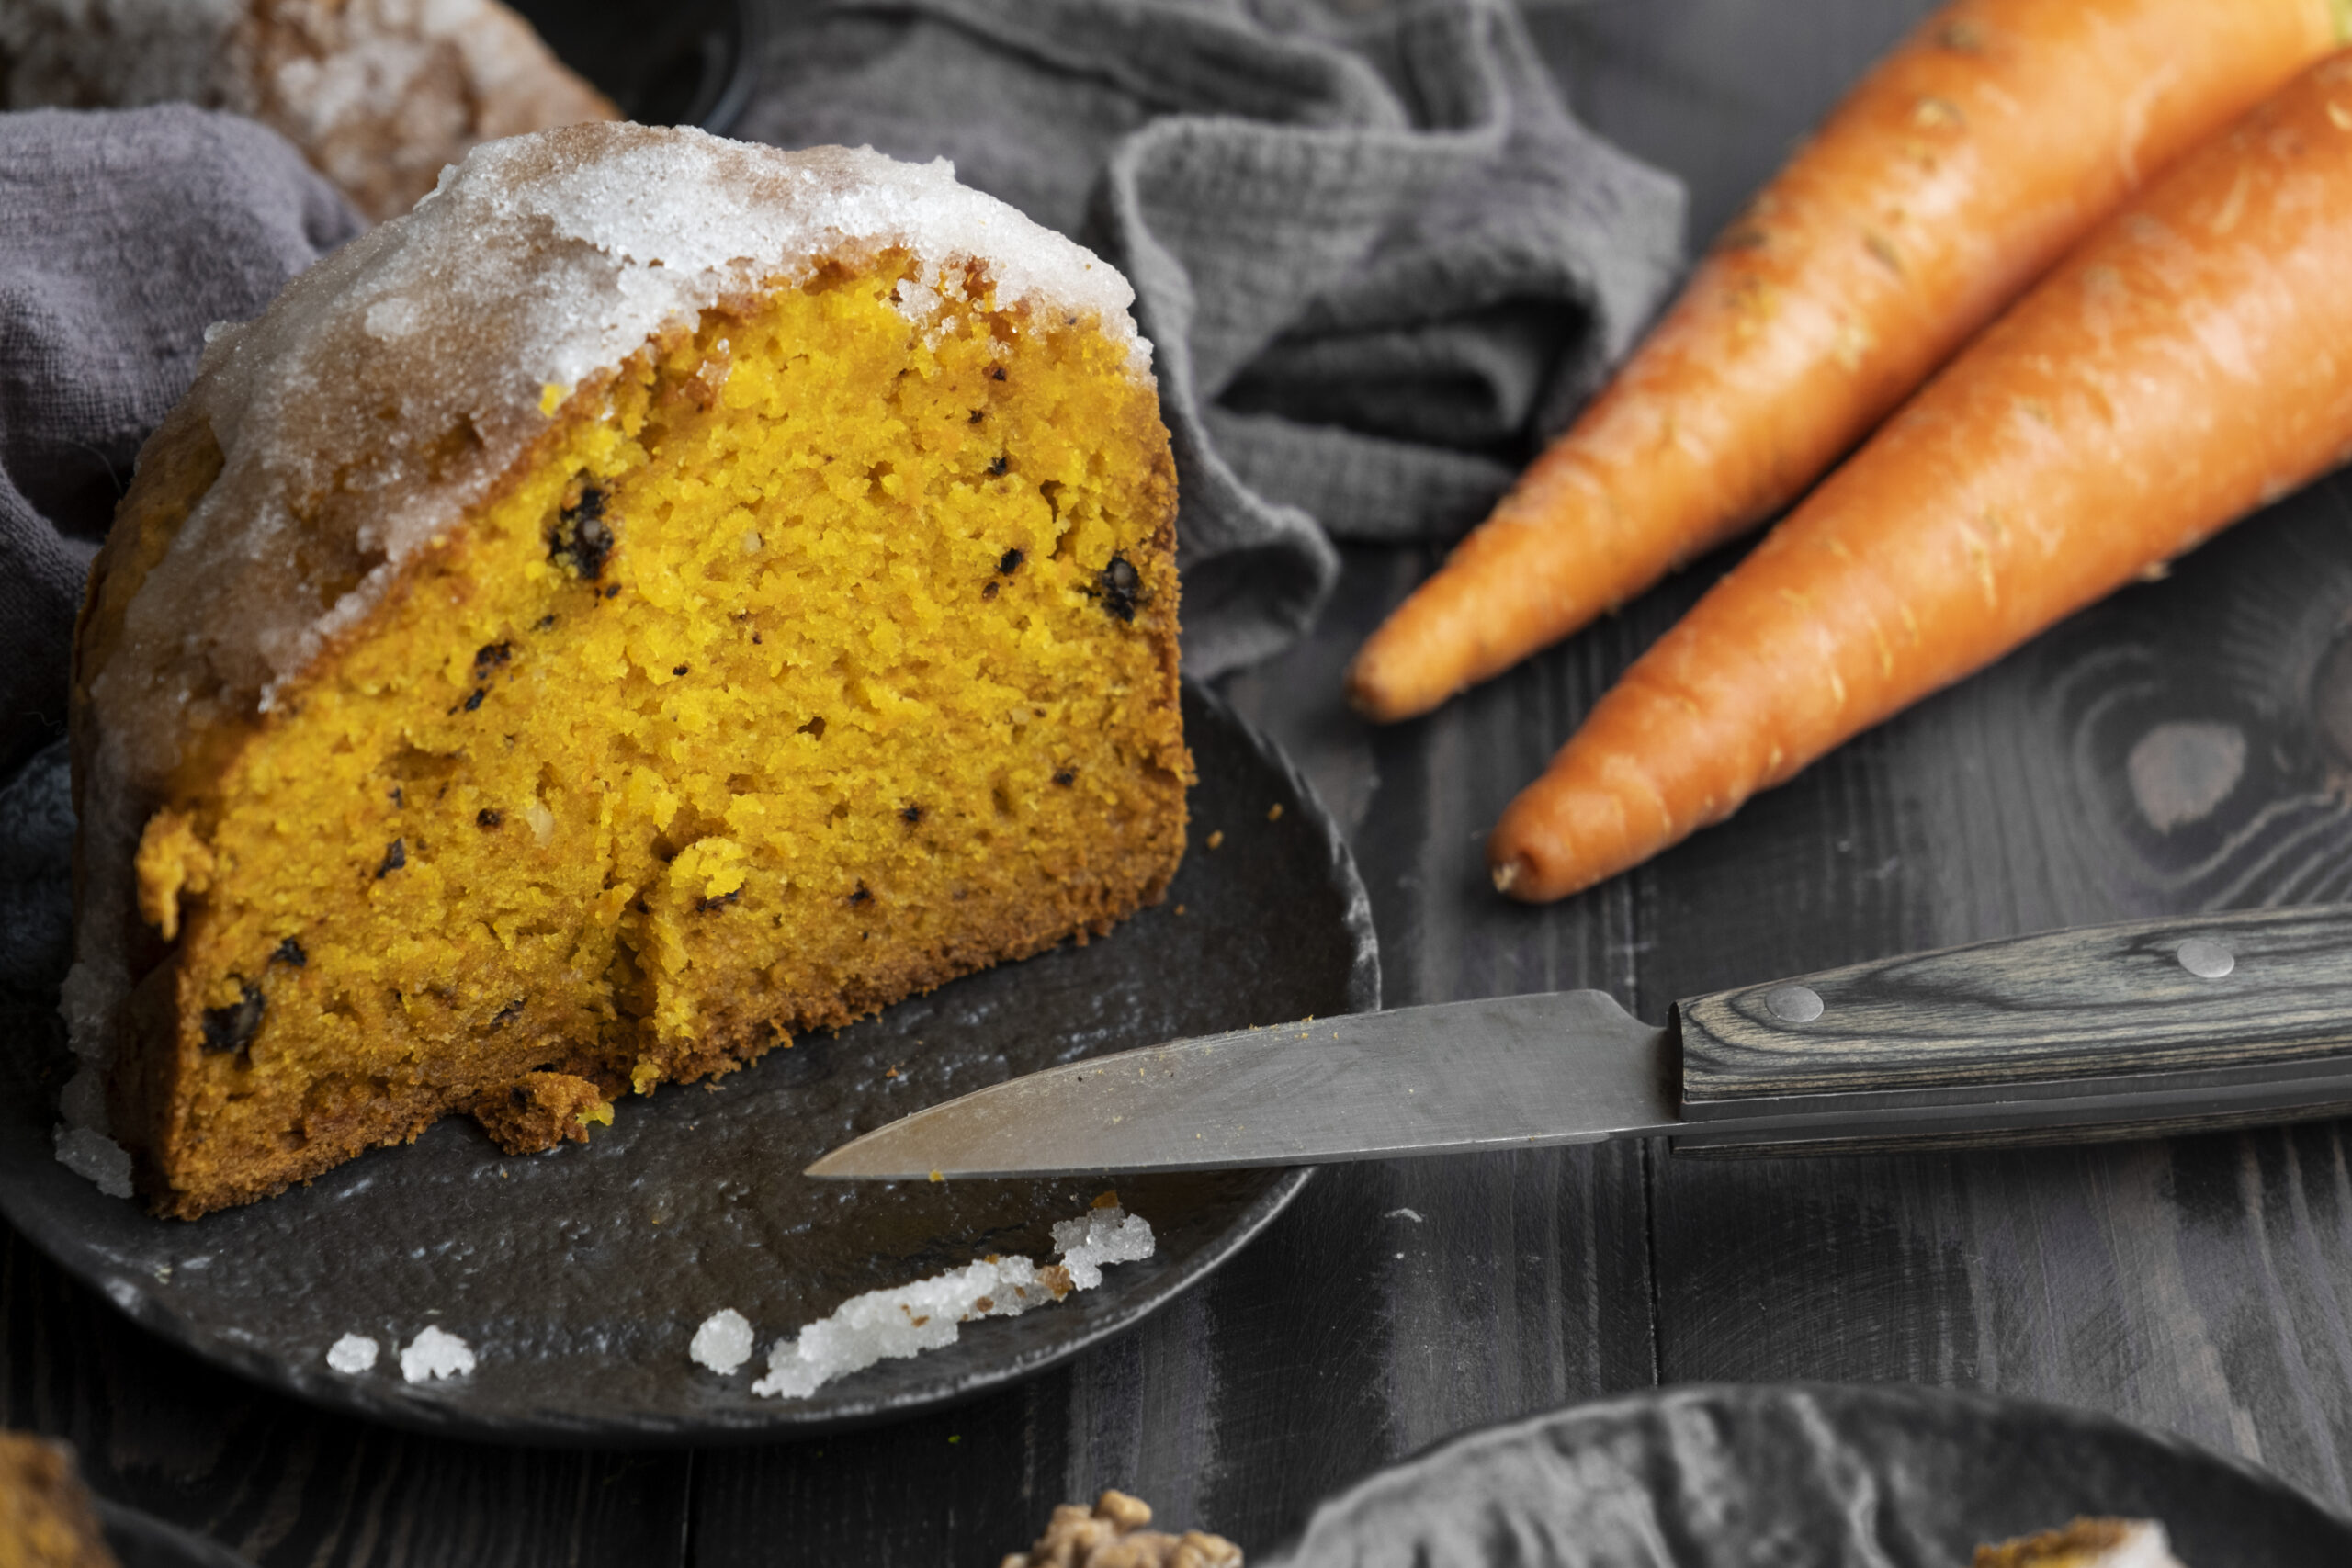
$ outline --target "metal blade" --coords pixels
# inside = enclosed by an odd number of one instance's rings
[[[1630,1017],[1606,994],[1585,991],[1512,997],[1351,1015],[1191,1039],[1071,1064],[991,1087],[910,1115],[843,1145],[808,1168],[811,1177],[888,1180],[1268,1167],[1598,1141],[1679,1130],[1660,1031]]]

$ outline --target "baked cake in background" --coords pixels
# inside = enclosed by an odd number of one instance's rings
[[[685,131],[594,124],[481,147],[418,207],[320,261],[253,323],[217,330],[192,389],[150,442],[94,573],[78,637],[74,713],[78,952],[65,1008],[85,1070],[67,1090],[62,1156],[119,1188],[121,1145],[157,1209],[184,1217],[258,1197],[466,1110],[511,1151],[584,1135],[623,1093],[715,1073],[970,970],[1102,931],[1163,890],[1182,854],[1189,761],[1180,731],[1172,460],[1125,280],[1086,251],[928,167],[834,148],[793,154]]]
[[[433,186],[441,169],[481,141],[583,121],[617,118],[614,107],[554,57],[526,21],[496,0],[0,0],[0,108],[122,107],[181,101],[244,114],[283,133],[365,214],[378,220],[406,210]]]
[[[0,1568],[116,1568],[117,1559],[107,1545],[90,1499],[76,1475],[72,1450],[61,1443],[24,1433],[0,1432]]]

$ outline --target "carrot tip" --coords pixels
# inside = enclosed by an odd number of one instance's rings
[[[1384,689],[1384,683],[1376,673],[1367,667],[1367,660],[1361,655],[1350,666],[1344,680],[1346,700],[1352,710],[1362,716],[1375,723],[1385,723],[1408,715],[1398,711],[1392,694]]]
[[[1518,856],[1513,856],[1490,868],[1493,884],[1498,893],[1510,895],[1527,871],[1523,859]]]

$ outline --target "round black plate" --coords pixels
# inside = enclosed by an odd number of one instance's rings
[[[1006,1384],[1125,1329],[1213,1269],[1275,1216],[1306,1178],[1301,1170],[1120,1179],[1116,1190],[1160,1238],[1153,1259],[1107,1269],[1102,1286],[1023,1316],[967,1325],[958,1345],[868,1369],[795,1403],[752,1396],[768,1343],[859,1292],[912,1280],[992,1252],[1050,1257],[1050,1223],[1081,1213],[1107,1180],[878,1184],[812,1183],[798,1173],[825,1149],[927,1104],[1047,1066],[1184,1035],[1378,1006],[1378,968],[1368,904],[1343,842],[1300,776],[1215,698],[1187,686],[1184,716],[1201,779],[1192,796],[1192,847],[1165,902],[1102,938],[963,979],[832,1036],[816,1034],[713,1085],[673,1086],[620,1104],[615,1126],[544,1156],[503,1157],[469,1120],[442,1122],[411,1147],[376,1151],[282,1196],[190,1223],[154,1219],[67,1172],[51,1156],[55,1092],[68,1067],[50,988],[0,1015],[0,1209],[20,1232],[143,1325],[209,1359],[322,1404],[424,1429],[512,1440],[641,1443],[785,1438],[898,1416]],[[21,933],[59,912],[61,768],[52,752],[34,761],[0,800],[0,917]],[[726,1306],[752,1319],[762,1348],[750,1368],[726,1378],[691,1364],[686,1348],[698,1323]],[[429,1325],[466,1338],[481,1359],[471,1377],[407,1385],[393,1352]],[[385,1353],[372,1372],[348,1377],[326,1367],[325,1350],[345,1332],[376,1338]],[[54,942],[0,953],[0,986],[26,964],[56,963]]]
[[[2352,1562],[2352,1525],[2274,1477],[2182,1442],[2085,1412],[1924,1387],[1686,1386],[1559,1411],[1448,1440],[1321,1505],[1298,1540],[1274,1560],[1283,1568],[1432,1564],[1473,1568],[1967,1568],[1975,1545],[2050,1529],[2084,1515],[2160,1518],[2177,1557],[2194,1568],[2312,1568]]]

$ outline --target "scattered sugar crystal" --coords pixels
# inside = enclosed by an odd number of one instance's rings
[[[404,336],[414,330],[420,318],[419,309],[413,301],[404,297],[394,296],[379,299],[369,306],[363,319],[364,330],[371,336],[385,340]]]
[[[1063,1263],[1040,1269],[1025,1257],[991,1258],[904,1286],[873,1292],[850,1299],[827,1318],[805,1325],[795,1337],[778,1340],[770,1351],[768,1375],[752,1383],[755,1395],[805,1398],[823,1383],[886,1359],[908,1357],[956,1341],[959,1322],[992,1316],[1012,1316],[1101,1282],[1101,1265],[1148,1258],[1155,1243],[1148,1223],[1113,1205],[1054,1226],[1056,1247],[1063,1251]]]
[[[340,1372],[355,1375],[371,1371],[379,1359],[379,1346],[374,1338],[354,1334],[345,1334],[330,1348],[325,1358],[330,1368]]]
[[[131,1164],[130,1154],[101,1133],[82,1127],[69,1128],[60,1124],[55,1134],[56,1157],[70,1169],[95,1183],[106,1195],[126,1199],[132,1196]]]
[[[401,1367],[404,1380],[413,1383],[431,1379],[469,1375],[475,1370],[476,1357],[465,1340],[434,1326],[426,1326],[401,1353]]]
[[[719,1372],[731,1374],[750,1359],[753,1349],[753,1336],[751,1323],[734,1309],[723,1309],[708,1317],[698,1328],[690,1345],[690,1355],[696,1363]]]
[[[1141,1260],[1151,1256],[1156,1243],[1149,1224],[1139,1216],[1129,1215],[1114,1205],[1091,1210],[1087,1215],[1054,1225],[1054,1243],[1076,1289],[1091,1289],[1100,1283],[1102,1265]]]

